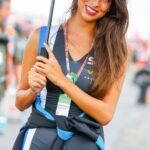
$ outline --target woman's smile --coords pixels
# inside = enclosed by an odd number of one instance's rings
[[[108,2],[102,1],[94,1],[94,2],[90,0],[79,0],[78,3],[78,11],[81,16],[83,20],[90,21],[94,21],[95,23],[95,21],[100,19],[101,18],[106,14],[109,9],[111,5],[111,1],[106,1]]]
[[[98,11],[90,6],[86,5],[85,6],[85,11],[88,15],[92,15],[92,16],[97,14],[98,12]]]

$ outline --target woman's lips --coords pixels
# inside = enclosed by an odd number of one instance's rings
[[[97,14],[98,11],[94,9],[87,5],[85,5],[85,9],[87,14],[92,15],[92,16]]]

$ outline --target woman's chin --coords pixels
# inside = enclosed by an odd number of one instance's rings
[[[95,23],[96,21],[97,20],[93,17],[91,17],[87,15],[82,15],[82,19],[86,22]]]

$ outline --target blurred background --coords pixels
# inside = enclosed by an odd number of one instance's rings
[[[150,131],[149,129],[150,125],[150,87],[149,89],[150,81],[150,18],[148,17],[150,13],[150,1],[146,0],[128,0],[128,6],[130,19],[128,32],[126,36],[128,45],[129,57],[129,64],[123,88],[114,118],[109,125],[105,126],[105,132],[106,150],[150,150],[150,137],[149,139]],[[23,112],[18,111],[15,106],[15,94],[20,75],[22,56],[29,35],[34,29],[47,24],[48,17],[50,6],[50,0],[11,0],[10,6],[6,5],[6,10],[2,10],[1,3],[0,4],[0,71],[5,69],[1,69],[6,65],[6,60],[2,59],[5,46],[2,45],[8,44],[8,53],[7,76],[0,75],[0,85],[4,83],[5,77],[7,80],[6,87],[4,86],[0,91],[5,91],[4,95],[0,92],[0,99],[3,99],[0,104],[0,150],[11,150],[14,141],[19,131],[19,129],[25,122],[29,114],[30,109]],[[57,24],[66,19],[68,7],[71,0],[56,0],[55,10],[54,11],[53,24]],[[3,35],[3,28],[5,25],[5,32],[7,32],[9,36]],[[6,20],[3,24],[1,19]],[[10,15],[8,15],[10,10]]]

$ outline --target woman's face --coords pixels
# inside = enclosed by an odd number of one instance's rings
[[[84,20],[90,22],[96,21],[103,17],[108,11],[111,5],[111,0],[78,0],[78,8],[77,13],[79,13]]]

